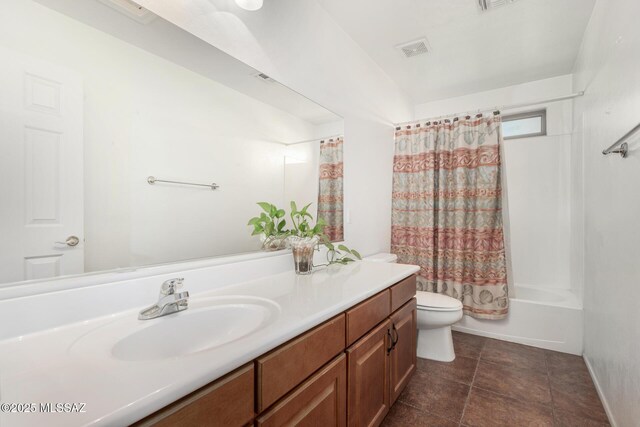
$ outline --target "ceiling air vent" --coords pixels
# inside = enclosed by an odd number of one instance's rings
[[[150,11],[131,0],[99,0],[103,3],[131,18],[141,23],[146,24],[154,20],[157,16]]]
[[[404,55],[408,58],[423,54],[429,53],[430,51],[428,42],[426,38],[421,38],[423,39],[416,40],[401,44],[396,46],[396,48],[402,51]]]
[[[513,3],[517,0],[477,0],[480,10],[484,12],[490,10],[495,9],[499,7],[505,6],[509,4]]]
[[[258,73],[253,75],[259,80],[266,82],[274,82],[275,80],[269,76],[263,73]]]

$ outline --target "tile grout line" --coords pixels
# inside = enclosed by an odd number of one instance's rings
[[[394,405],[398,403],[413,409],[419,412],[431,415],[435,417],[440,418],[444,420],[449,421],[456,423],[452,418],[450,418],[446,416],[437,414],[427,410],[422,409],[407,402],[398,399],[394,404]],[[460,422],[456,422],[459,424],[460,424]]]
[[[487,340],[485,339],[482,344],[482,348],[481,348],[476,361],[476,364],[473,376],[469,385],[469,391],[467,395],[461,416],[459,423],[459,425],[462,425],[466,411],[470,398],[471,393],[474,386],[474,384],[482,354],[486,345]]]
[[[551,376],[549,368],[548,356],[547,351],[545,351],[544,356],[546,370],[547,376],[547,384],[548,384],[551,401],[551,406],[553,422],[554,426],[558,424],[557,420],[555,403],[554,398],[554,393],[551,384]]]
[[[439,371],[433,372],[428,372],[427,370],[423,369],[417,369],[423,372],[424,372],[437,377],[442,380],[453,382],[464,385],[469,386],[471,386],[471,383],[473,379],[473,375],[471,381],[471,382],[468,383],[456,378],[451,378],[441,375]],[[456,361],[460,358],[472,360],[477,362],[478,359],[473,358],[464,356],[456,356]],[[437,362],[440,363],[454,363],[452,362]],[[474,369],[474,375],[475,373],[475,367]]]
[[[546,366],[546,360],[545,363],[545,368],[544,372],[541,372],[535,369],[531,368],[523,367],[516,365],[512,365],[501,363],[491,361],[487,360],[482,360],[482,362],[488,364],[496,366],[505,367],[509,368],[510,367],[521,370],[522,371],[527,371],[531,373],[536,373],[542,375],[548,375],[547,369]]]
[[[528,401],[524,400],[508,395],[493,390],[478,386],[474,386],[472,387],[494,395],[500,397],[505,398],[509,400],[521,403],[528,405],[533,405],[541,407],[546,407],[544,403],[533,401]]]

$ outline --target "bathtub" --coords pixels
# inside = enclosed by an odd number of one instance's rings
[[[583,312],[581,303],[576,295],[570,291],[522,285],[515,285],[515,298],[510,298],[510,308],[508,317],[502,321],[475,319],[469,316],[465,315],[461,321],[454,325],[453,329],[462,332],[519,343],[578,355],[582,355],[583,345]]]

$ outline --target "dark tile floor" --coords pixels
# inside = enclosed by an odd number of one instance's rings
[[[383,422],[384,427],[439,426],[498,427],[543,426],[574,427],[609,426],[607,418],[583,359],[577,356],[471,335],[454,332],[455,362],[447,363],[418,359],[417,372]]]

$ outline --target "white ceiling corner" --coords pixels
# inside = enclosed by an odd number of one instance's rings
[[[356,43],[405,91],[415,104],[458,96],[571,73],[595,0],[519,0],[508,5],[484,12],[480,11],[476,0],[317,0],[321,5]],[[407,58],[395,46],[422,37],[429,39],[431,51],[427,54]]]

